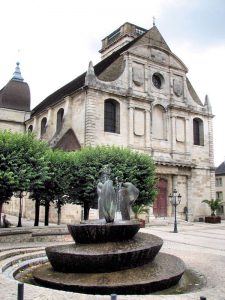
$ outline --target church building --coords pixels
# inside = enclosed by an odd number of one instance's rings
[[[159,192],[151,213],[151,217],[172,217],[173,210],[168,196],[175,189],[182,195],[181,202],[177,209],[179,217],[190,221],[197,220],[206,214],[205,207],[201,200],[214,198],[215,192],[215,178],[213,148],[212,111],[208,96],[202,104],[187,76],[188,70],[184,63],[171,50],[155,25],[149,30],[140,27],[130,23],[125,23],[102,40],[102,47],[100,51],[102,60],[94,66],[89,62],[88,70],[47,97],[30,112],[30,100],[29,87],[23,81],[18,65],[13,77],[10,81],[0,92],[0,129],[9,128],[16,130],[33,131],[39,139],[47,140],[51,147],[61,148],[67,151],[77,150],[85,146],[94,146],[102,144],[126,147],[149,154],[155,162],[157,171]]]

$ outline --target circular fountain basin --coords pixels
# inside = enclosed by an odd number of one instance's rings
[[[125,241],[103,243],[83,244],[75,244],[46,247],[46,253],[53,268],[56,271],[68,273],[89,273],[108,272],[122,270],[139,266],[147,263],[155,258],[163,244],[163,240],[156,236],[143,233],[137,233],[133,238]]]
[[[121,241],[125,240],[130,239],[138,232],[140,228],[140,224],[137,220],[123,221],[118,221],[111,223],[106,223],[105,220],[99,220],[95,221],[85,221],[80,224],[68,224],[68,229],[75,242],[88,244],[89,243],[97,243],[113,241]]]
[[[41,266],[34,271],[33,275],[36,281],[42,285],[53,288],[76,292],[91,294],[109,294],[113,293],[122,294],[146,294],[165,289],[177,284],[185,270],[185,266],[182,260],[175,256],[163,253],[159,253],[154,260],[149,263],[139,267],[120,271],[103,273],[69,273],[55,272],[49,264]]]

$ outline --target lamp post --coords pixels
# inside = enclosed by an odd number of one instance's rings
[[[181,196],[179,192],[179,195],[176,189],[174,189],[172,195],[170,192],[169,198],[172,205],[173,207],[174,205],[174,213],[175,217],[174,224],[174,230],[173,232],[175,233],[179,232],[177,230],[177,215],[176,217],[177,210],[177,206],[180,204],[181,200]]]

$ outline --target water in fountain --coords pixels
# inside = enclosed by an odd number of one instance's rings
[[[49,247],[46,248],[46,253],[51,265],[42,266],[36,269],[33,274],[35,280],[47,287],[51,287],[71,291],[94,294],[108,294],[112,293],[123,294],[143,294],[157,291],[168,288],[176,284],[180,279],[185,270],[184,263],[178,258],[169,254],[159,253],[163,243],[162,239],[156,236],[144,233],[139,233],[140,225],[137,220],[130,220],[130,205],[137,199],[139,192],[137,188],[131,183],[120,183],[117,178],[115,187],[110,177],[110,172],[106,169],[102,182],[99,182],[97,187],[98,195],[100,220],[93,221],[85,221],[80,224],[68,225],[69,231],[75,242],[74,244]],[[121,212],[122,220],[115,220],[116,213],[119,204]]]

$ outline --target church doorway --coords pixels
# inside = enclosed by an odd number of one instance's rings
[[[163,178],[160,178],[158,184],[158,194],[156,199],[154,203],[153,209],[153,213],[155,217],[166,217],[167,215],[167,180]]]

